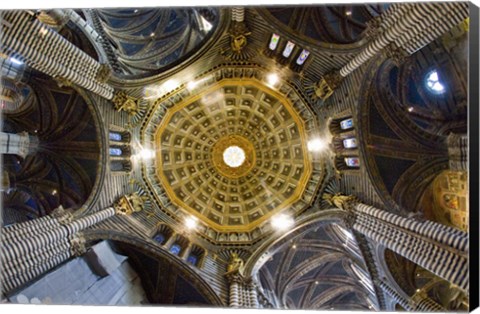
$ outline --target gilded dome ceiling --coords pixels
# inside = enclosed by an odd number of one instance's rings
[[[181,215],[193,215],[215,232],[207,232],[212,238],[221,233],[240,232],[238,239],[253,240],[248,233],[260,226],[277,213],[286,211],[290,214],[299,214],[311,201],[319,181],[320,169],[307,148],[308,139],[318,128],[314,115],[299,95],[284,81],[268,85],[267,73],[259,68],[249,68],[244,66],[235,69],[226,67],[207,74],[192,84],[185,84],[155,102],[144,130],[145,140],[150,140],[157,155],[147,178],[161,205],[168,211],[175,213],[180,209]]]

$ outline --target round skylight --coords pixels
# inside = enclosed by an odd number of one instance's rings
[[[428,89],[432,92],[439,94],[444,93],[445,89],[444,85],[440,82],[439,78],[438,73],[436,70],[432,70],[434,71],[429,72],[426,77],[426,84]]]
[[[237,146],[229,146],[223,153],[223,159],[226,164],[231,167],[234,168],[241,166],[245,160],[245,155],[244,150]]]

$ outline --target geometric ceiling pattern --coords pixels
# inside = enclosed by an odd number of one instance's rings
[[[302,193],[311,171],[311,167],[307,151],[303,123],[288,102],[283,102],[274,92],[253,81],[225,80],[203,94],[199,94],[169,110],[156,134],[157,174],[164,183],[169,196],[176,205],[181,206],[199,218],[204,219],[218,228],[226,230],[248,230],[268,217],[298,200]],[[232,144],[243,149],[247,154],[245,164],[248,168],[232,167],[223,164],[222,152]]]
[[[173,94],[157,100],[142,131],[145,135],[144,145],[149,146],[156,151],[156,161],[146,167],[147,173],[146,178],[164,210],[170,210],[179,217],[189,215],[197,217],[204,225],[198,230],[212,240],[221,241],[250,241],[259,235],[258,228],[269,228],[266,223],[275,213],[284,212],[295,215],[308,207],[323,175],[318,161],[314,160],[307,148],[307,141],[318,129],[313,113],[300,96],[284,81],[269,85],[267,75],[262,69],[242,67],[235,70],[223,68],[198,79],[196,86],[184,84]],[[237,168],[228,166],[223,159],[223,152],[230,146],[238,146],[244,150],[246,158],[243,164]]]

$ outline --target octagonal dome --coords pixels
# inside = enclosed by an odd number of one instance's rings
[[[156,151],[156,158],[148,168],[146,179],[164,210],[176,215],[193,215],[201,222],[206,235],[215,240],[227,240],[229,234],[236,233],[235,239],[251,240],[256,236],[250,232],[265,226],[266,221],[277,213],[285,211],[293,215],[297,214],[309,205],[318,184],[321,170],[307,149],[309,134],[315,134],[317,130],[314,115],[296,92],[284,81],[275,86],[268,86],[264,72],[258,68],[245,68],[239,69],[223,68],[207,74],[193,84],[182,85],[173,92],[156,101],[143,131],[146,146],[150,146]],[[225,153],[234,147],[229,154],[240,154],[241,162],[231,165],[225,160]]]

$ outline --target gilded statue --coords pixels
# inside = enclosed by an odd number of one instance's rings
[[[115,110],[120,111],[124,111],[131,115],[134,115],[138,113],[139,109],[139,105],[138,100],[133,97],[128,95],[125,91],[119,91],[113,96],[115,97],[111,100],[113,101]]]
[[[247,37],[252,33],[248,31],[248,30],[245,24],[240,22],[235,22],[230,33],[231,39],[231,48],[234,53],[240,53],[244,48],[247,44]]]
[[[342,78],[338,72],[332,72],[322,76],[321,80],[316,84],[314,86],[314,91],[317,97],[325,101],[327,99],[332,95],[334,91],[342,81]]]
[[[242,274],[243,274],[244,266],[244,261],[239,257],[237,253],[232,253],[229,264],[228,263],[227,270],[227,274],[237,273]]]
[[[135,193],[127,195],[122,196],[114,205],[117,214],[124,215],[129,215],[135,212],[138,212],[142,210],[145,202],[147,199],[147,197],[138,195],[139,194],[135,192]]]
[[[356,200],[355,196],[349,195],[344,195],[340,193],[330,194],[328,193],[324,193],[322,197],[325,201],[326,201],[331,205],[341,209],[348,210],[348,205]]]

